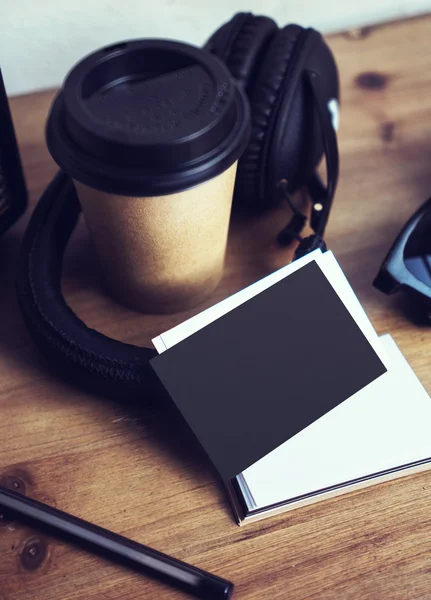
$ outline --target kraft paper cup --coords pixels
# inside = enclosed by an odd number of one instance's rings
[[[247,101],[225,66],[205,51],[181,43],[161,40],[137,40],[101,50],[82,60],[69,74],[51,109],[47,127],[47,141],[51,154],[62,169],[72,177],[89,231],[98,254],[108,289],[114,298],[130,307],[147,312],[173,312],[193,307],[213,291],[222,276],[237,162],[249,138],[250,120]]]
[[[173,312],[191,307],[202,300],[216,288],[222,276],[236,169],[235,163],[223,173],[209,181],[189,190],[159,197],[140,198],[116,196],[97,191],[79,182],[75,182],[85,219],[99,256],[106,282],[113,297],[123,304],[148,312]]]

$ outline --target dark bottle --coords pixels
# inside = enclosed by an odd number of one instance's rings
[[[1,72],[0,69],[0,234],[10,227],[19,217],[25,210],[27,203],[27,193],[17,144],[7,97]]]

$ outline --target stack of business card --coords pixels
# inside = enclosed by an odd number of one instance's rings
[[[254,520],[410,472],[427,468],[431,461],[431,443],[425,426],[431,416],[431,400],[390,337],[379,338],[332,253],[316,251],[287,266],[157,337],[153,342],[160,355],[151,361],[155,372],[225,482],[239,523]]]

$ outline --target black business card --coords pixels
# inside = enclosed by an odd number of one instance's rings
[[[231,479],[385,372],[386,368],[317,264],[313,261],[234,309],[152,360],[151,365],[224,480]]]

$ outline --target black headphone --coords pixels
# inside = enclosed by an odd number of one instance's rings
[[[217,30],[204,47],[225,62],[233,75],[245,89],[250,100],[252,119],[251,139],[239,162],[235,191],[234,207],[262,210],[284,196],[291,204],[295,214],[279,240],[286,243],[298,238],[306,218],[296,208],[289,196],[296,190],[307,185],[313,204],[310,222],[315,234],[300,243],[298,256],[323,245],[323,236],[338,178],[338,153],[334,122],[334,108],[339,98],[338,74],[333,56],[318,32],[293,24],[280,30],[270,18],[241,13]],[[73,382],[99,394],[148,402],[158,394],[159,384],[148,362],[157,353],[149,348],[138,347],[113,340],[87,327],[67,305],[61,291],[60,280],[64,251],[80,213],[80,206],[71,179],[60,171],[47,188],[35,209],[24,237],[18,270],[17,287],[19,301],[25,322],[36,344],[55,369]],[[324,186],[315,172],[323,153],[326,157],[328,184]]]
[[[297,256],[302,255],[322,245],[323,236],[338,178],[338,149],[335,129],[339,102],[339,86],[337,66],[331,52],[318,31],[292,24],[280,29],[272,19],[247,13],[238,13],[211,36],[204,47],[226,64],[235,78],[245,89],[251,105],[252,129],[250,141],[238,164],[235,192],[234,207],[261,210],[276,203],[281,196],[289,200],[291,194],[302,187],[307,187],[313,202],[311,221],[315,236],[300,245]],[[307,219],[291,204],[295,216],[279,237],[280,244],[287,245],[298,237]],[[324,153],[326,157],[328,182],[326,188],[315,171]]]

